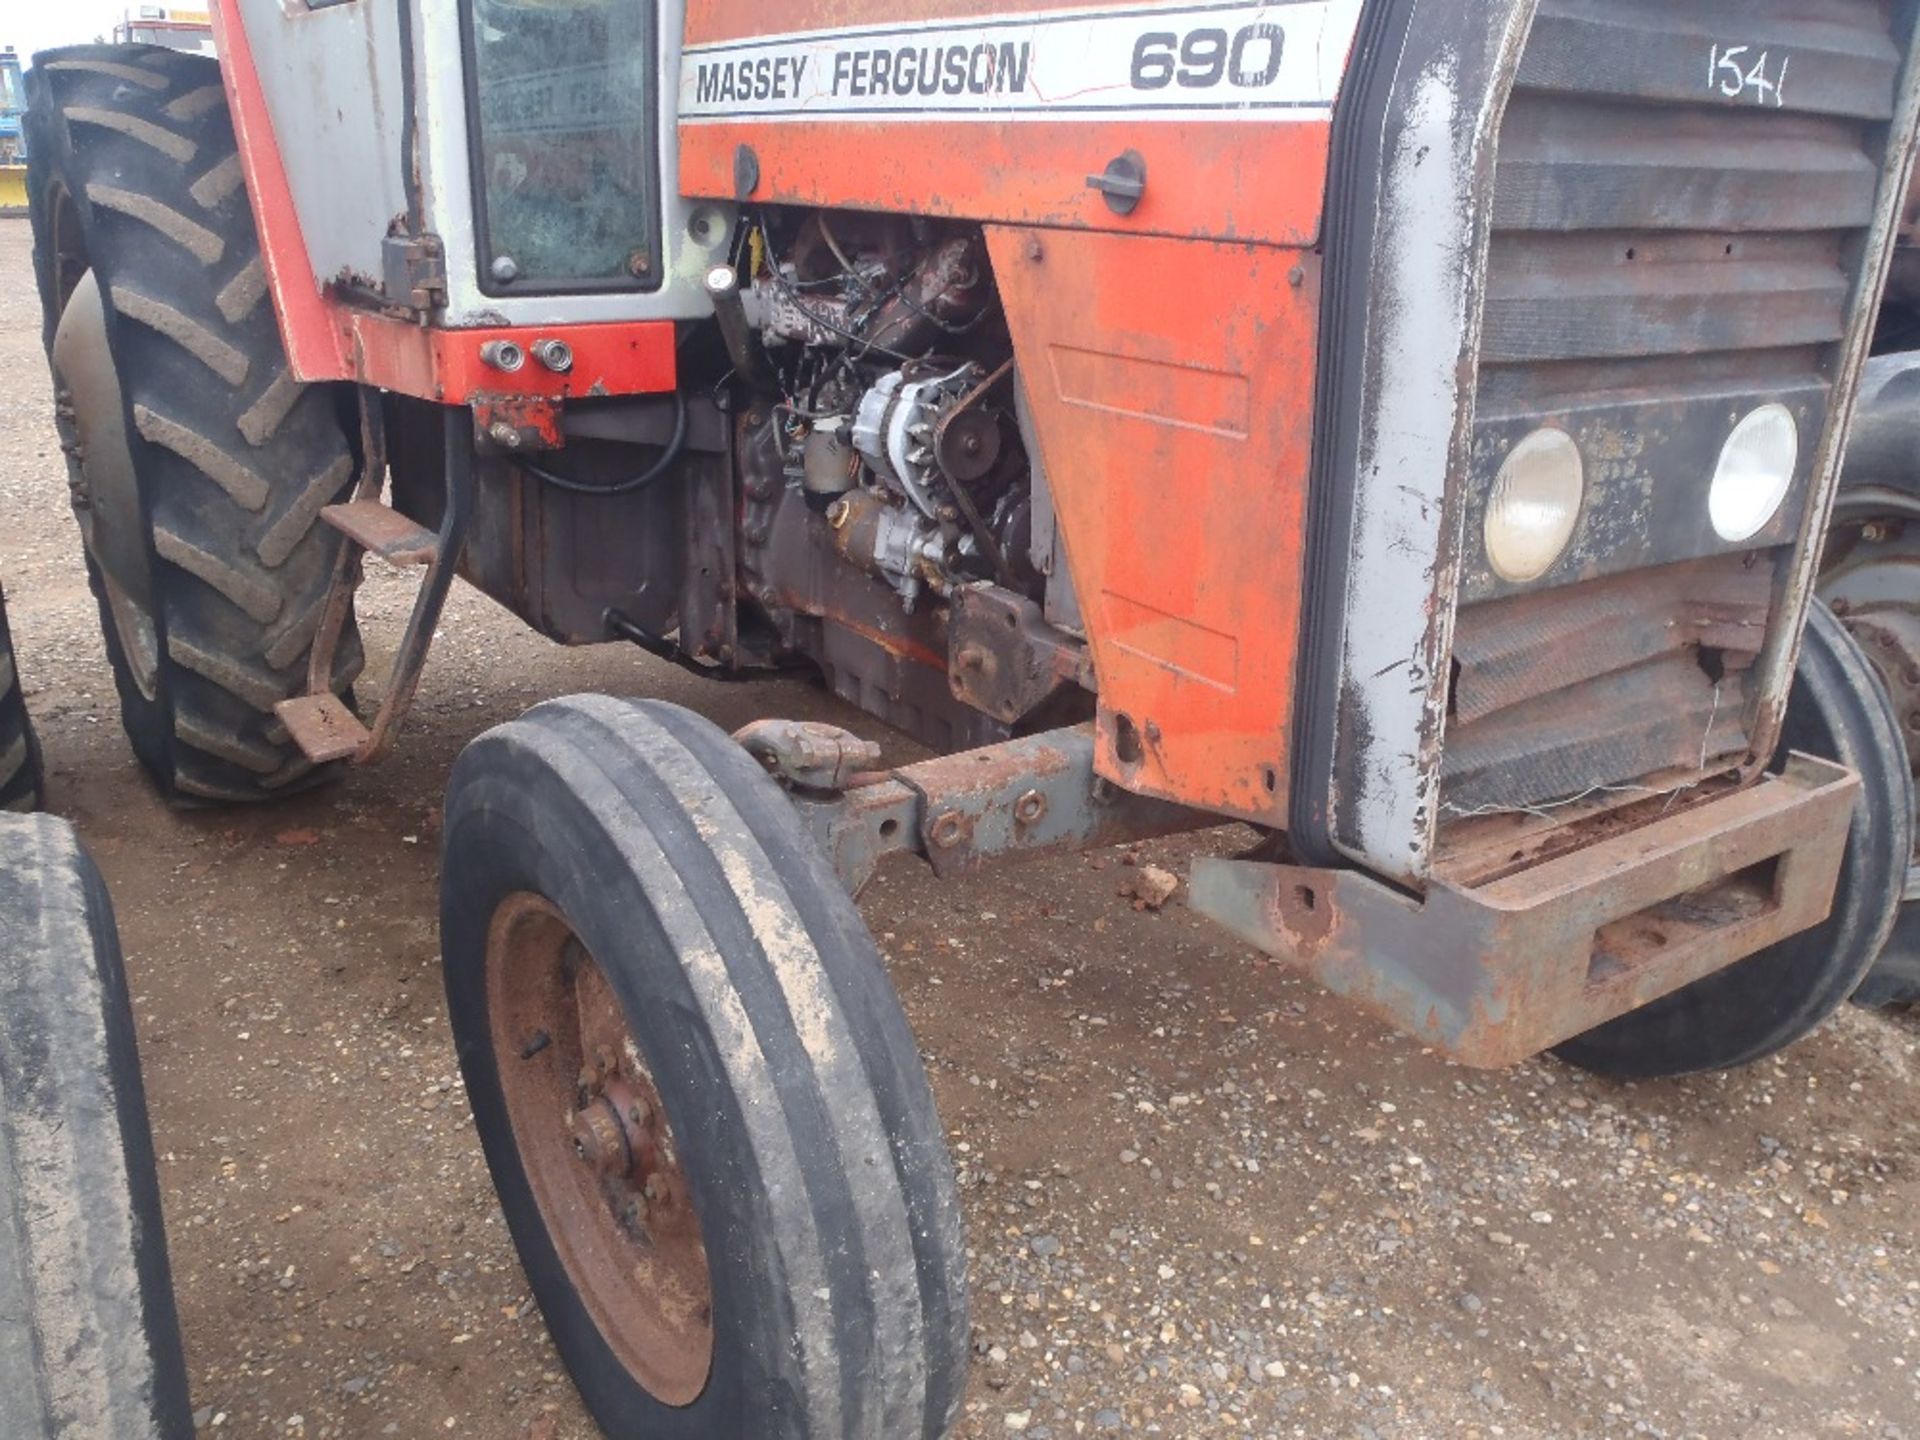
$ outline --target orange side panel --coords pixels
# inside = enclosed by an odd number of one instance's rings
[[[1081,232],[988,227],[988,241],[1101,685],[1098,771],[1127,788],[1273,825],[1285,822],[1288,739],[1301,595],[1318,297],[1318,261],[1307,251]]]
[[[1078,120],[1071,123],[842,121],[834,122],[687,124],[681,127],[680,188],[688,196],[733,198],[736,150],[752,148],[763,180],[751,198],[758,202],[872,209],[968,219],[1311,245],[1318,234],[1330,128],[1324,120],[1258,125],[1198,121]],[[1145,161],[1147,187],[1137,211],[1122,220],[1086,182],[1130,149]]]

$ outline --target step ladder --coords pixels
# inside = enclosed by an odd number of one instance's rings
[[[449,408],[444,421],[445,501],[439,530],[428,529],[380,500],[387,470],[383,437],[378,423],[364,425],[366,463],[351,500],[322,508],[320,518],[343,535],[323,613],[311,646],[306,694],[277,703],[275,712],[300,750],[315,764],[344,760],[357,764],[375,763],[391,751],[418,688],[426,657],[452,583],[473,509],[475,483],[469,411]],[[384,698],[370,729],[333,691],[331,683],[335,654],[369,553],[397,566],[426,566]]]

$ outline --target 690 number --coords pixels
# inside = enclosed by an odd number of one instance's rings
[[[1131,84],[1136,90],[1159,90],[1176,83],[1183,88],[1201,89],[1218,85],[1224,79],[1239,88],[1262,88],[1272,83],[1280,71],[1285,36],[1281,25],[1256,21],[1231,34],[1223,28],[1198,28],[1183,35],[1173,32],[1150,32],[1140,35],[1133,54]]]

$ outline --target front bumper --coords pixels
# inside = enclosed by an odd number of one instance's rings
[[[1435,879],[1423,901],[1359,872],[1242,860],[1201,859],[1191,875],[1191,907],[1394,1025],[1470,1066],[1502,1067],[1551,1047],[1825,920],[1831,906],[1860,780],[1852,769],[1795,753],[1778,775],[1678,810],[1653,805],[1638,823],[1623,827],[1621,814],[1597,817],[1591,843],[1477,884]]]

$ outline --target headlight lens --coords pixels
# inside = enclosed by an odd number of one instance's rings
[[[1796,420],[1785,405],[1775,402],[1761,406],[1739,421],[1723,446],[1709,492],[1709,518],[1716,533],[1725,541],[1738,542],[1752,537],[1772,520],[1789,491],[1797,464],[1798,436]]]
[[[1546,427],[1530,432],[1509,453],[1496,478],[1486,514],[1484,529],[1485,546],[1491,567],[1503,580],[1529,582],[1545,574],[1562,555],[1578,523],[1584,492],[1584,474],[1581,453],[1571,436],[1558,428]]]

